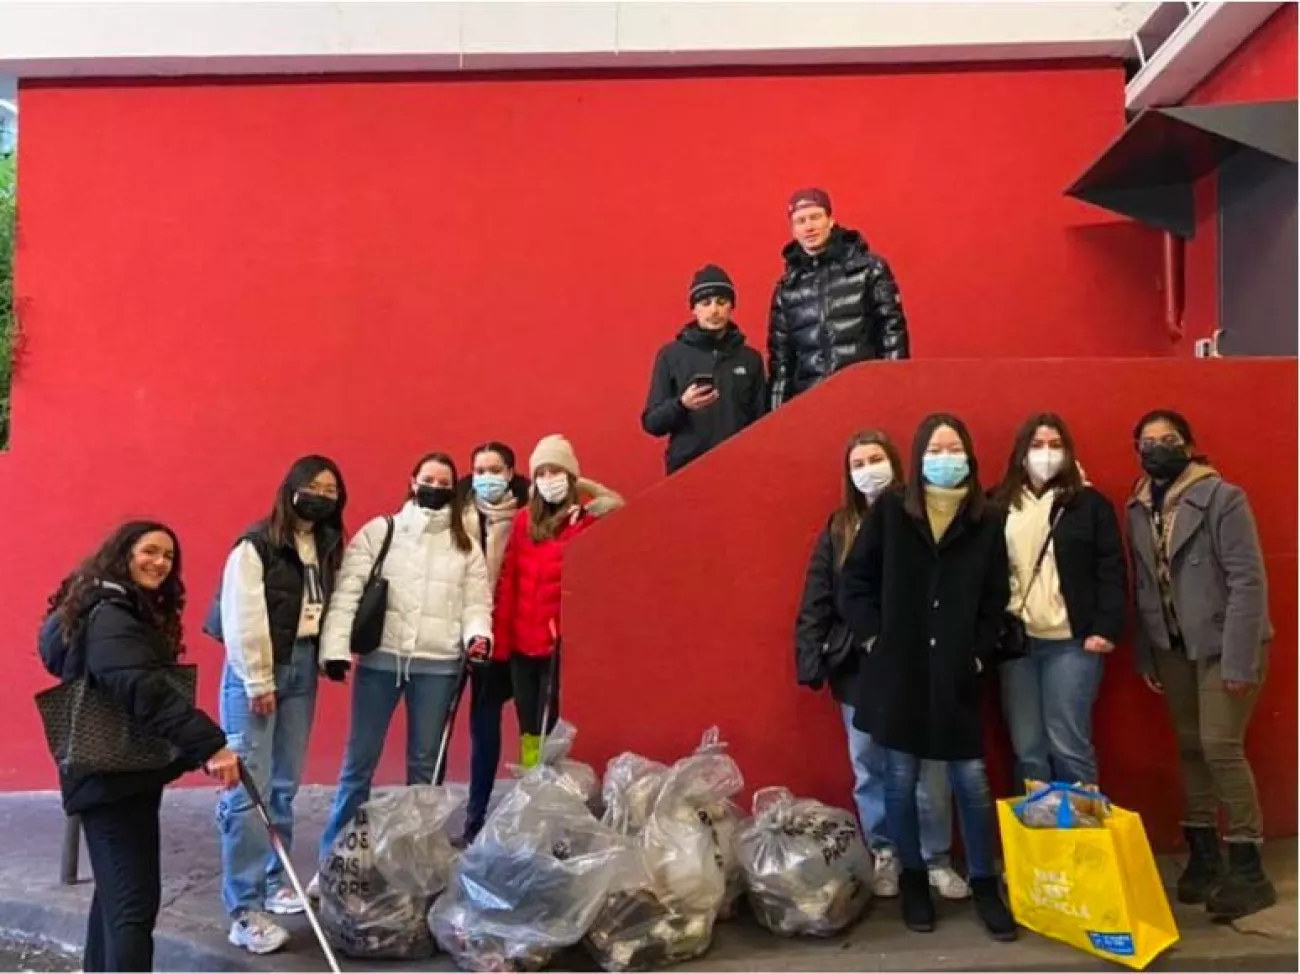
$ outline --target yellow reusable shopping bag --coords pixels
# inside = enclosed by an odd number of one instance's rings
[[[1051,791],[1069,791],[1095,801],[1098,795],[1055,783],[1024,799],[999,800],[998,814],[1011,910],[1019,924],[1041,935],[1067,943],[1086,952],[1141,971],[1180,937],[1139,815],[1108,803],[1102,827],[1029,828],[1017,816],[1017,806],[1045,798]],[[1061,804],[1063,826],[1069,819],[1071,804],[1063,794]]]

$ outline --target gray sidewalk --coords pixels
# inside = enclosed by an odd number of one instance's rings
[[[680,970],[772,971],[940,971],[1119,970],[1116,966],[1026,932],[1016,944],[995,944],[984,934],[968,904],[941,904],[939,929],[932,935],[914,935],[903,928],[896,900],[875,903],[867,917],[844,937],[827,941],[784,940],[766,933],[749,920],[719,924],[711,952]],[[260,959],[226,945],[227,922],[220,906],[217,834],[213,820],[214,789],[170,790],[163,807],[163,911],[159,926],[156,965],[159,970],[315,971],[325,966],[305,918],[290,918],[294,940],[286,951]],[[0,794],[0,835],[5,836],[0,865],[0,934],[16,931],[80,948],[91,891],[84,855],[79,886],[61,887],[57,878],[64,819],[55,793]],[[1267,846],[1267,864],[1281,896],[1279,906],[1233,926],[1212,925],[1201,910],[1174,907],[1184,939],[1153,966],[1153,970],[1242,971],[1297,970],[1296,841],[1287,839]],[[305,882],[311,873],[313,855],[332,789],[307,787],[299,798],[296,860]],[[350,970],[452,970],[449,960],[443,955],[418,964],[342,962]],[[562,956],[557,968],[596,970],[581,950]],[[1177,871],[1176,861],[1161,861],[1168,882]]]

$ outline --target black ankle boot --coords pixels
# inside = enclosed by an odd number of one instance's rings
[[[924,869],[918,870],[903,869],[900,876],[900,890],[903,919],[907,928],[915,932],[932,932],[935,927],[935,909],[931,898],[928,871]]]
[[[1189,857],[1187,865],[1177,882],[1177,900],[1185,904],[1205,903],[1212,892],[1223,880],[1225,872],[1217,829],[1213,827],[1185,826],[1183,830],[1187,844]]]
[[[1253,842],[1228,842],[1227,846],[1228,854],[1228,867],[1225,879],[1207,896],[1207,910],[1215,921],[1228,922],[1254,913],[1276,904],[1276,890],[1263,871],[1260,855],[1260,844]]]
[[[996,876],[970,879],[973,900],[978,915],[992,937],[996,940],[1005,942],[1017,940],[1018,935],[1017,925],[1002,897],[999,880]]]

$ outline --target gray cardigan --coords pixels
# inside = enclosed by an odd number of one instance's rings
[[[1195,482],[1177,499],[1170,548],[1173,603],[1189,659],[1221,658],[1222,679],[1254,683],[1260,681],[1266,643],[1274,637],[1267,606],[1267,581],[1255,522],[1244,491],[1215,475]],[[1135,642],[1137,664],[1142,674],[1154,674],[1153,647],[1168,650],[1170,643],[1157,576],[1156,542],[1149,512],[1149,491],[1140,491],[1128,503],[1128,520],[1138,621]]]

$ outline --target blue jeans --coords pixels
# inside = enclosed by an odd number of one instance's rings
[[[338,787],[320,844],[320,862],[328,857],[339,834],[351,821],[362,804],[369,799],[374,774],[379,762],[389,727],[398,702],[405,697],[407,723],[406,784],[431,784],[434,778],[441,735],[457,679],[455,674],[416,673],[400,677],[395,671],[359,666],[354,671],[349,734]]]
[[[946,766],[956,801],[970,879],[995,877],[995,809],[983,759],[947,762]],[[927,866],[921,850],[917,790],[922,761],[915,756],[884,748],[886,768],[885,798],[888,827],[894,839],[900,863],[905,870],[923,870]]]
[[[223,673],[220,707],[221,724],[227,735],[229,748],[243,760],[266,804],[272,822],[286,849],[291,849],[293,833],[293,805],[301,780],[316,703],[318,673],[315,641],[301,640],[294,645],[290,662],[274,666],[276,710],[268,715],[252,714],[243,682],[227,664]],[[246,911],[262,911],[266,898],[286,885],[281,864],[270,847],[269,837],[243,786],[225,792],[219,800],[216,812],[221,841],[223,903],[230,915],[237,916]]]
[[[895,843],[887,829],[885,801],[885,755],[883,749],[874,744],[869,734],[854,727],[854,707],[841,703],[841,708],[855,780],[854,797],[863,833],[873,851],[893,847]],[[924,858],[930,866],[946,866],[949,862],[952,828],[952,795],[944,762],[923,761],[917,793],[920,823],[920,840]]]
[[[1017,761],[1018,785],[1026,779],[1091,784],[1098,782],[1096,754],[1092,741],[1092,710],[1104,669],[1104,655],[1085,651],[1080,640],[1029,639],[1029,655],[1003,664],[1000,668],[1003,707]]]

